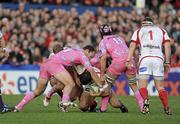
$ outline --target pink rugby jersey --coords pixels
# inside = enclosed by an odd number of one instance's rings
[[[128,52],[128,48],[124,40],[120,37],[116,35],[112,35],[108,36],[105,36],[101,41],[99,45],[99,50],[103,56],[103,54],[108,54],[110,55],[112,59],[120,59],[125,60],[127,58]]]
[[[80,64],[82,65],[88,70],[92,69],[92,67],[90,63],[88,58],[85,55],[82,50],[78,49],[76,49],[66,48],[66,49],[61,51],[54,55],[49,58],[51,60],[61,64],[65,66],[72,66],[78,64],[76,65]]]

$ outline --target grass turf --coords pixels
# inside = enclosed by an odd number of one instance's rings
[[[16,113],[11,113],[1,114],[0,117],[0,124],[180,124],[180,97],[169,97],[170,106],[173,111],[173,115],[169,116],[165,115],[162,106],[158,97],[151,97],[150,108],[150,114],[146,115],[141,114],[135,101],[134,97],[130,96],[123,97],[121,96],[120,98],[125,104],[128,108],[129,109],[129,113],[125,113],[125,114],[120,112],[119,109],[115,109],[111,107],[109,107],[107,112],[105,113],[89,113],[85,112],[85,113],[81,112],[76,108],[70,110],[70,112],[66,113],[59,112],[57,106],[58,98],[57,96],[53,96],[53,98],[50,104],[47,108],[44,108],[42,104],[43,97],[42,96],[38,98],[37,98],[26,106],[25,107],[22,112]],[[18,103],[23,97],[22,95],[20,96],[6,95],[8,96],[3,96],[4,101],[8,104],[12,106]]]

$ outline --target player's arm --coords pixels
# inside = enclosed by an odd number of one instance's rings
[[[131,43],[129,49],[128,56],[126,61],[129,62],[132,58],[132,57],[134,54],[136,47],[136,43],[132,42]]]
[[[80,56],[80,60],[81,64],[85,67],[85,70],[86,68],[88,72],[89,71],[93,80],[97,85],[101,87],[102,86],[101,83],[100,79],[96,73],[93,69],[90,63],[88,58],[84,55],[83,54]]]
[[[170,64],[171,60],[170,62],[171,50],[170,39],[166,31],[163,29],[164,33],[163,38],[164,39],[163,43],[165,51],[165,61],[164,65],[165,69],[165,73],[168,73],[170,69]]]
[[[101,56],[100,59],[100,78],[103,83],[104,80],[104,76],[106,69],[106,63],[108,55],[107,52],[106,47],[103,41],[104,40],[102,40],[99,45],[99,50],[101,55],[99,56]]]
[[[106,53],[102,55],[100,59],[100,77],[102,78],[104,76],[106,69],[106,65],[107,57],[108,57]]]
[[[171,50],[171,46],[169,41],[164,43],[165,55],[165,63],[170,63]]]
[[[89,71],[94,82],[100,87],[102,87],[103,84],[102,83],[100,80],[100,79],[96,73],[93,69],[92,67],[91,69],[87,70]]]
[[[128,56],[126,62],[126,66],[129,68],[131,68],[131,60],[135,52],[137,44],[139,43],[138,34],[139,31],[138,30],[134,32],[132,36],[131,41],[132,41],[129,48]]]

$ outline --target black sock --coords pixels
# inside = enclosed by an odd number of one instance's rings
[[[0,108],[4,107],[4,103],[3,103],[1,91],[1,86],[0,89]]]

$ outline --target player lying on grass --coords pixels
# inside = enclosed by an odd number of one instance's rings
[[[100,27],[100,31],[102,38],[103,38],[99,44],[99,52],[101,53],[100,62],[100,75],[101,81],[105,81],[110,86],[110,90],[114,84],[115,80],[120,76],[120,74],[124,72],[129,81],[129,85],[133,91],[137,102],[140,108],[140,111],[143,111],[143,99],[139,92],[136,81],[136,69],[134,60],[132,60],[132,68],[130,69],[126,68],[125,63],[127,58],[128,52],[128,48],[124,40],[120,37],[116,35],[113,35],[113,33],[110,25],[106,24]],[[107,102],[109,98],[109,96],[107,96],[103,98],[102,101],[104,103],[103,107],[104,106],[101,110],[101,111],[105,111],[107,107]],[[106,61],[108,56],[109,56],[113,59],[112,60],[110,65],[107,69],[106,65]]]
[[[75,85],[75,83],[72,78],[72,77],[69,73],[65,68],[65,66],[72,66],[77,64],[82,65],[90,72],[91,76],[95,83],[100,87],[102,87],[101,83],[99,78],[93,69],[90,63],[88,58],[91,58],[91,55],[89,54],[84,50],[72,49],[68,48],[66,49],[61,51],[54,55],[49,58],[43,63],[42,64],[40,68],[40,73],[37,86],[35,90],[32,92],[27,93],[23,99],[15,106],[15,111],[19,111],[20,110],[28,103],[33,99],[42,94],[46,88],[48,81],[52,76],[58,80],[59,82],[63,83],[64,86],[62,100],[60,103],[61,105],[66,107],[70,105],[75,105],[74,103],[70,102],[70,96],[69,96],[72,90]]]
[[[167,115],[171,115],[172,113],[169,107],[168,102],[168,95],[163,85],[164,76],[164,72],[167,74],[170,68],[170,54],[171,50],[170,43],[170,39],[167,33],[164,29],[159,28],[158,26],[154,25],[153,20],[149,17],[147,17],[142,23],[142,27],[134,32],[133,36],[132,37],[128,57],[126,61],[127,68],[131,68],[131,61],[132,57],[137,45],[139,44],[141,50],[139,62],[139,84],[140,90],[139,90],[144,100],[144,113],[149,113],[149,100],[147,88],[149,76],[152,74],[155,82],[155,86],[158,91],[159,95],[159,97],[164,107],[164,110]],[[163,45],[165,49],[165,58],[164,58],[162,50]]]
[[[72,101],[73,101],[78,98],[79,98],[79,108],[83,111],[87,111],[87,110],[91,111],[95,111],[93,109],[95,108],[97,104],[96,103],[94,100],[95,97],[91,96],[89,92],[90,88],[90,84],[93,82],[90,74],[86,69],[81,66],[77,66],[74,68],[72,67],[68,69],[68,70],[73,78],[74,82],[75,80],[76,85],[73,89],[70,95],[71,102]],[[43,100],[44,106],[48,106],[52,95],[56,92],[61,96],[62,96],[62,90],[64,86],[61,82],[57,83],[57,79],[56,81],[53,77],[51,80],[51,82],[52,88],[45,97],[44,102]],[[118,100],[114,92],[112,90],[112,93],[110,97],[109,102],[113,108],[120,108],[122,112],[126,112],[128,111],[126,107],[124,106],[120,100]],[[91,46],[87,46],[83,48],[90,54],[93,55],[95,52],[94,48]],[[58,48],[59,47],[54,47],[53,49],[54,53],[58,52],[56,48]],[[96,73],[99,73],[99,69],[98,69],[94,67]],[[66,109],[62,108],[63,111]],[[92,60],[94,61],[94,57]]]

